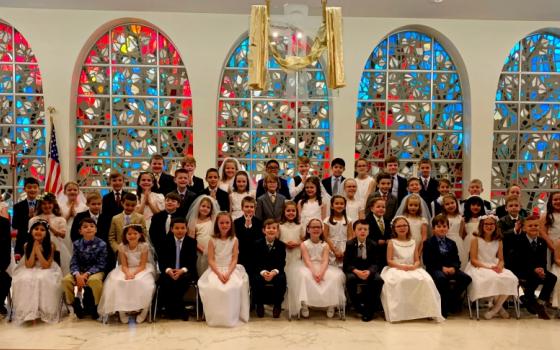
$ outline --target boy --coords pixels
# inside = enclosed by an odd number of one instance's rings
[[[302,192],[304,188],[304,182],[311,174],[309,173],[311,168],[310,163],[310,158],[303,156],[298,157],[298,175],[294,176],[288,183],[290,196],[297,202],[300,198]]]
[[[481,180],[477,179],[473,179],[469,184],[468,191],[471,197],[472,196],[479,196],[480,198],[482,191],[483,193],[483,186]],[[490,202],[483,200],[484,205],[484,209],[486,213],[490,213],[492,208]],[[464,207],[464,202],[467,200],[462,200],[461,203],[462,207]]]
[[[523,217],[520,214],[520,204],[518,196],[507,196],[505,204],[507,214],[499,219],[498,224],[503,237],[503,253],[505,265],[510,269],[513,263],[514,245],[517,235],[521,233],[522,229],[521,225]]]
[[[513,271],[519,279],[521,285],[524,290],[524,298],[523,303],[529,312],[533,314],[537,314],[539,318],[547,320],[550,318],[546,311],[545,306],[549,301],[551,294],[556,283],[557,277],[547,270],[547,257],[548,251],[546,242],[543,238],[539,237],[539,233],[541,224],[540,217],[535,214],[525,219],[522,233],[516,236],[514,251],[513,266]],[[539,285],[542,285],[538,300],[535,297],[535,291]]]
[[[36,199],[39,194],[39,181],[33,177],[29,177],[24,179],[24,191],[26,194],[26,199],[19,202],[14,205],[13,210],[12,227],[17,230],[16,242],[14,250],[15,254],[23,255],[23,245],[27,242],[28,234],[28,227],[29,219],[36,215],[37,203]]]
[[[262,232],[262,223],[259,219],[255,217],[256,201],[253,197],[247,196],[242,199],[241,208],[242,206],[243,216],[235,220],[234,221],[234,227],[237,239],[238,239],[238,247],[239,251],[238,256],[238,263],[244,266],[249,276],[253,275],[253,261],[252,257],[256,241],[259,239]]]
[[[345,170],[345,161],[341,158],[334,158],[331,162],[331,169],[332,175],[322,180],[322,184],[327,193],[331,196],[336,195],[343,195],[343,188],[342,183],[346,177],[342,176],[342,175]]]
[[[255,264],[256,270],[253,279],[253,288],[254,298],[256,305],[256,313],[259,318],[264,317],[264,306],[267,292],[266,288],[269,284],[272,288],[271,296],[273,307],[273,318],[279,318],[281,311],[281,307],[286,290],[286,277],[284,271],[286,256],[285,244],[278,239],[279,231],[279,225],[277,221],[273,219],[267,219],[263,225],[263,232],[265,237],[257,241],[255,245]]]
[[[421,186],[420,195],[429,206],[439,195],[438,188],[438,181],[431,177],[432,165],[430,160],[426,158],[422,158],[419,163],[420,176]]]
[[[440,179],[438,185],[438,191],[439,195],[435,200],[430,203],[430,207],[432,216],[434,217],[439,214],[442,213],[443,209],[443,196],[444,196],[450,193],[451,189],[451,182],[447,179]]]
[[[100,193],[96,191],[86,194],[86,203],[88,210],[76,214],[71,227],[70,236],[73,243],[81,238],[80,231],[80,224],[83,219],[88,218],[92,218],[96,224],[97,227],[103,226],[99,221],[101,212],[102,204],[102,198]],[[97,237],[101,238],[105,243],[107,240],[107,231],[101,231],[97,228]]]
[[[287,181],[279,176],[280,165],[278,161],[274,159],[272,159],[266,162],[266,174],[271,174],[276,176],[279,180],[279,186],[277,190],[281,194],[287,199],[291,199],[289,188]],[[260,179],[257,184],[256,199],[263,195],[266,191],[263,185],[264,177]]]
[[[180,205],[178,210],[181,216],[186,216],[189,209],[192,204],[198,195],[188,189],[189,178],[189,174],[187,170],[183,169],[177,169],[175,172],[175,176],[174,181],[176,185],[175,190],[169,193],[175,193],[179,195]]]
[[[123,229],[125,225],[134,224],[138,224],[142,226],[143,232],[148,232],[146,229],[146,223],[143,215],[135,211],[137,203],[137,196],[132,193],[126,193],[122,199],[123,212],[114,216],[111,221],[109,233],[109,243],[114,254],[116,254],[120,243],[122,242]]]
[[[369,224],[368,237],[377,244],[380,255],[379,262],[381,267],[386,265],[386,261],[387,241],[392,237],[391,226],[391,220],[384,217],[386,211],[385,202],[382,197],[370,197],[368,198],[367,208],[369,208],[369,212],[366,216],[365,221]]]
[[[101,295],[104,275],[107,259],[107,247],[105,242],[99,238],[95,236],[97,228],[94,220],[89,217],[85,217],[79,223],[79,232],[82,238],[73,242],[73,255],[70,264],[70,273],[65,276],[62,282],[62,288],[65,294],[65,300],[68,305],[73,305],[75,315],[80,319],[86,314],[91,315],[93,319],[98,319],[97,308]],[[83,291],[83,306],[79,298],[75,298],[74,293],[74,286]]]
[[[449,223],[447,217],[441,213],[432,219],[432,230],[434,235],[425,241],[423,247],[423,261],[426,267],[426,270],[432,277],[441,297],[441,308],[443,317],[447,318],[449,313],[453,313],[460,310],[462,301],[461,297],[473,279],[459,269],[461,264],[459,257],[457,247],[454,241],[446,237],[449,230]],[[453,281],[453,288],[451,288],[451,281]]]
[[[187,182],[187,186],[188,190],[194,193],[198,196],[204,189],[204,183],[203,179],[196,176],[194,174],[196,167],[196,159],[191,155],[186,155],[181,162],[182,168],[186,170],[188,175]]]
[[[185,307],[184,296],[190,287],[198,278],[196,268],[197,255],[196,240],[186,235],[188,230],[186,218],[180,217],[175,217],[171,223],[171,229],[172,235],[167,235],[162,243],[162,247],[158,262],[162,272],[159,281],[161,287],[160,292],[160,299],[166,310],[167,316],[172,319],[179,318],[187,322],[189,316]]]
[[[103,196],[100,222],[98,225],[98,231],[107,237],[111,221],[114,216],[122,212],[122,199],[127,192],[123,190],[124,182],[124,177],[120,172],[112,171],[109,177],[109,183],[112,191]]]
[[[521,188],[519,185],[513,184],[508,189],[506,197],[513,196],[514,196],[520,199],[521,193]],[[507,215],[506,204],[505,204],[496,208],[496,217],[497,215],[500,219],[503,217]],[[520,202],[520,215],[523,217],[527,217],[527,211],[522,208],[521,200]]]
[[[403,177],[398,174],[399,166],[398,159],[394,156],[390,156],[385,159],[385,172],[392,176],[392,182],[391,192],[397,199],[398,206],[407,194],[407,180]]]
[[[155,179],[155,181],[152,188],[152,192],[159,193],[164,195],[174,190],[175,186],[173,176],[167,174],[163,171],[164,165],[164,159],[162,155],[158,154],[154,154],[150,160],[150,167]]]
[[[380,295],[383,283],[379,273],[381,267],[379,263],[382,254],[378,252],[376,244],[373,240],[368,239],[369,226],[366,220],[358,220],[353,223],[353,227],[356,237],[346,242],[346,246],[343,263],[343,270],[346,276],[346,287],[352,304],[355,308],[362,316],[362,321],[367,322],[373,318],[375,309],[380,309]],[[358,284],[362,285],[361,292],[362,293],[358,294]]]
[[[209,168],[206,173],[206,181],[209,185],[200,194],[208,195],[212,197],[217,200],[219,206],[219,210],[229,212],[230,210],[230,204],[229,197],[228,193],[224,191],[218,187],[219,181],[219,173],[217,169],[213,168]]]
[[[11,252],[11,241],[10,222],[7,218],[0,216],[0,315],[7,315],[7,310],[4,305],[4,301],[8,296],[11,284],[11,277],[6,271],[10,264]]]
[[[391,175],[382,172],[378,174],[376,178],[377,186],[378,190],[368,197],[368,201],[373,197],[382,197],[385,201],[385,212],[384,216],[387,220],[391,221],[394,217],[398,208],[397,197],[393,196],[391,192],[392,180]]]
[[[283,204],[286,199],[283,195],[277,192],[278,186],[279,184],[278,177],[272,174],[267,174],[264,179],[264,188],[267,192],[257,198],[256,214],[255,215],[258,219],[264,222],[267,219],[274,219],[279,221],[282,215]]]
[[[153,215],[149,231],[150,239],[158,257],[161,257],[163,253],[162,248],[166,237],[171,229],[171,222],[178,217],[186,217],[181,213],[179,211],[181,199],[178,194],[174,192],[170,192],[165,197],[164,210]]]

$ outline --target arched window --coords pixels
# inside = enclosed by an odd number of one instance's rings
[[[357,113],[356,158],[362,157],[371,161],[373,166],[372,173],[377,173],[383,166],[383,160],[391,154],[399,158],[401,173],[410,174],[419,159],[428,158],[432,160],[434,176],[438,178],[447,178],[459,188],[462,180],[463,134],[463,97],[460,79],[456,66],[451,57],[442,44],[429,35],[415,31],[404,31],[391,34],[376,47],[366,62],[359,87]]]
[[[550,33],[542,32],[529,35],[521,40],[513,47],[505,61],[497,88],[494,121],[494,141],[492,175],[492,199],[498,203],[503,202],[503,197],[510,184],[520,184],[522,191],[522,203],[530,209],[537,208],[545,209],[548,191],[560,185],[559,167],[560,159],[560,36]]]
[[[76,105],[77,161],[77,179],[82,187],[106,187],[109,173],[114,170],[123,172],[127,186],[134,187],[139,172],[149,168],[149,159],[153,154],[160,153],[165,157],[168,166],[186,154],[192,153],[192,109],[191,92],[186,70],[178,51],[168,37],[155,28],[142,24],[127,24],[114,27],[100,37],[87,53],[80,75]]]
[[[235,157],[257,178],[264,170],[264,163],[270,159],[278,159],[283,175],[294,175],[298,156],[308,156],[311,160],[312,168],[321,173],[328,167],[331,147],[330,127],[331,123],[329,95],[321,62],[316,62],[301,71],[294,73],[285,73],[271,57],[269,64],[270,88],[266,91],[252,91],[248,89],[248,64],[247,60],[249,41],[246,36],[233,50],[226,60],[222,75],[218,101],[218,134],[217,157],[219,162],[228,157]],[[293,55],[305,55],[310,47],[310,40],[293,28],[275,28],[271,34],[278,46],[279,51]]]
[[[37,60],[28,42],[21,33],[8,24],[0,21],[0,163],[0,191],[3,192],[12,188],[12,180],[10,175],[9,156],[6,152],[10,150],[11,141],[16,143],[17,157],[17,186],[21,191],[24,177],[34,177],[43,182],[45,177],[46,151],[46,135],[42,81],[41,74]]]

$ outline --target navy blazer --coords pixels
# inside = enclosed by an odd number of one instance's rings
[[[366,244],[366,253],[367,257],[364,261],[359,254],[359,245],[358,238],[356,237],[346,242],[346,248],[343,260],[343,269],[346,274],[351,274],[354,269],[363,270],[369,270],[371,275],[379,272],[381,264],[380,263],[381,255],[378,249],[378,245],[370,239],[366,239],[365,246]]]
[[[193,176],[193,185],[191,186],[187,186],[187,189],[192,192],[194,192],[197,196],[201,194],[204,189],[204,183],[203,179],[195,176]]]
[[[548,250],[546,242],[541,238],[537,236],[537,248],[535,252],[532,247],[530,242],[525,233],[521,232],[519,235],[515,235],[515,244],[512,270],[521,279],[527,279],[533,275],[536,268],[543,268],[546,272],[547,268],[547,258]]]
[[[429,186],[425,187],[423,182],[424,180],[421,176],[420,178],[421,186],[420,195],[428,205],[429,206],[431,202],[438,198],[439,196],[439,190],[438,192],[439,183],[437,180],[432,177],[429,178],[428,185]]]
[[[272,249],[269,250],[266,238],[261,238],[255,243],[254,256],[254,273],[260,276],[260,272],[264,270],[269,271],[276,269],[279,271],[279,275],[283,275],[286,259],[286,251],[285,244],[278,239],[275,239],[273,243]]]
[[[459,258],[457,246],[455,242],[445,236],[445,240],[447,247],[447,254],[442,254],[440,250],[437,236],[432,236],[424,242],[423,249],[423,256],[422,254],[423,262],[426,267],[426,271],[430,273],[433,271],[441,271],[443,267],[453,267],[457,271],[459,271],[461,263]]]
[[[186,279],[196,281],[198,277],[196,265],[197,259],[197,245],[196,240],[188,236],[184,236],[180,252],[180,268],[187,268]],[[158,261],[161,273],[164,274],[167,268],[175,269],[176,265],[176,243],[174,235],[170,234],[164,240],[162,248],[162,253],[159,258]]]
[[[220,211],[230,212],[230,199],[228,193],[217,187],[216,192],[216,199],[220,207],[219,210]],[[202,192],[201,194],[210,196],[210,191],[208,187],[206,187]]]
[[[173,191],[176,187],[176,185],[174,181],[174,177],[164,172],[162,172],[160,176],[159,181],[155,181],[152,187],[152,192],[159,193],[163,194],[164,196],[168,193]]]
[[[239,251],[238,258],[238,263],[244,266],[248,274],[251,274],[254,267],[254,254],[255,244],[262,236],[262,222],[257,218],[254,215],[251,220],[252,224],[251,228],[245,227],[245,217],[243,216],[233,221],[236,236],[238,241],[238,247]]]

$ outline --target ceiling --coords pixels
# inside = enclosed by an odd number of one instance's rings
[[[376,17],[421,18],[468,19],[497,20],[515,20],[560,21],[560,0],[444,0],[440,3],[434,3],[441,0],[329,0],[328,5],[333,6],[342,6],[344,17]],[[265,0],[0,0],[0,7],[23,8],[56,9],[106,10],[205,13],[238,14],[249,14],[251,4],[264,4]],[[271,0],[271,14],[283,14],[283,3],[305,4],[309,6],[311,15],[319,15],[321,0]]]

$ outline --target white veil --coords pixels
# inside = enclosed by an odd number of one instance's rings
[[[404,197],[399,207],[396,212],[395,216],[403,216],[404,210],[406,203],[407,199],[411,196],[417,196],[420,200],[422,215],[420,215],[426,219],[428,223],[428,227],[431,227],[431,213],[430,209],[424,200],[425,199],[422,199],[420,195],[412,193]]]
[[[208,195],[199,195],[196,199],[191,206],[187,214],[186,218],[188,222],[188,228],[189,232],[194,231],[197,221],[200,204],[203,199],[209,199],[212,204],[212,210],[210,216],[213,223],[218,212],[219,204],[215,199]]]

